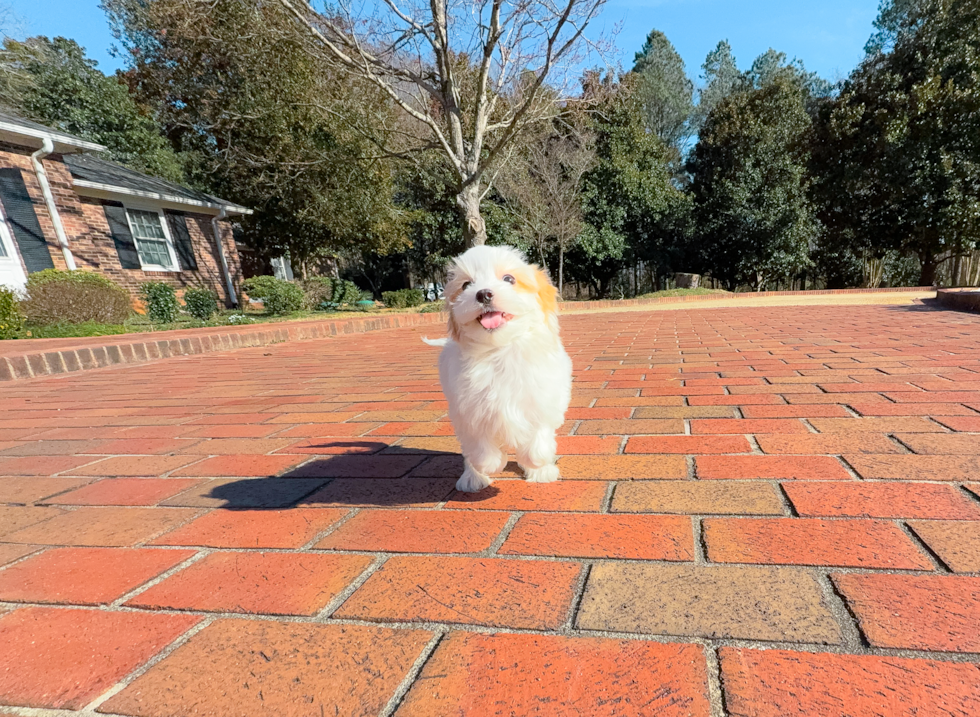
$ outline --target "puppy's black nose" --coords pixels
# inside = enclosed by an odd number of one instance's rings
[[[493,292],[487,289],[483,289],[476,293],[476,300],[481,303],[486,304],[490,303],[493,298]]]

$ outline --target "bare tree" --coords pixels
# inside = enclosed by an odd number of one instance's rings
[[[498,187],[522,235],[536,248],[541,265],[546,266],[546,255],[554,249],[558,251],[558,287],[560,293],[563,287],[564,256],[582,231],[582,178],[595,164],[594,136],[587,129],[564,123],[555,125],[544,125],[524,142],[507,167],[502,170],[497,181]]]
[[[468,246],[486,243],[486,229],[479,205],[493,182],[492,174],[519,135],[531,124],[553,117],[574,69],[585,51],[597,45],[583,34],[606,0],[404,0],[386,0],[354,6],[355,0],[340,0],[332,14],[318,12],[303,0],[279,0],[309,29],[316,41],[316,47],[325,57],[381,88],[421,129],[428,147],[442,151],[458,180],[457,205],[463,220],[463,232]]]

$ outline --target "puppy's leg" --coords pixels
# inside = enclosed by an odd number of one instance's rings
[[[476,439],[469,441],[461,442],[464,458],[464,472],[457,482],[456,489],[462,492],[477,492],[491,485],[492,481],[490,474],[497,472],[503,468],[506,463],[506,457],[500,449],[493,443],[485,440]]]
[[[528,482],[553,482],[559,479],[560,475],[555,461],[556,449],[555,429],[539,429],[527,445],[518,449],[518,463],[523,468]]]

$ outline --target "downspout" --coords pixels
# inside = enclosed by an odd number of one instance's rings
[[[212,230],[217,246],[220,260],[228,294],[230,300],[233,305],[237,305],[238,301],[223,246],[221,235],[220,221],[227,217],[227,212],[226,208],[222,207],[218,215],[212,218]]]
[[[68,239],[53,197],[44,167],[41,160],[54,151],[52,137],[43,137],[42,148],[31,155],[31,161],[41,189],[49,215],[51,219],[68,270],[76,270],[76,265],[68,243]]]

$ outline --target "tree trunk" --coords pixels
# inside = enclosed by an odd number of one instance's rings
[[[564,250],[562,246],[559,251],[559,260],[558,283],[558,289],[559,297],[563,298],[563,266]]]
[[[464,240],[467,248],[485,244],[487,239],[486,227],[480,211],[480,187],[475,183],[463,187],[456,199],[462,220]]]
[[[920,286],[932,286],[935,284],[937,268],[937,263],[933,255],[930,254],[925,256],[920,255],[921,270],[920,277]]]

